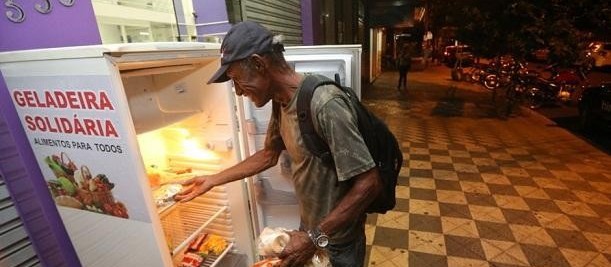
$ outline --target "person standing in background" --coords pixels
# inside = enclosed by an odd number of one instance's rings
[[[428,67],[430,61],[431,62],[432,60],[432,56],[433,50],[432,45],[428,42],[427,42],[424,47],[423,50],[423,58],[425,66],[425,68]]]
[[[403,87],[403,90],[407,91],[407,74],[411,66],[411,55],[408,46],[404,46],[397,60],[397,65],[399,72],[399,79],[397,87],[398,90],[401,91],[401,87]]]

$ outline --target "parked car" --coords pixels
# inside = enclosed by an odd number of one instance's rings
[[[583,130],[591,131],[598,127],[599,128],[605,130],[610,130],[611,126],[611,83],[605,83],[601,85],[586,88],[579,99],[579,103],[580,125]]]
[[[468,45],[460,45],[456,46],[445,46],[443,54],[443,62],[449,67],[454,67],[458,59],[462,59],[461,66],[467,66],[473,64],[474,60],[474,56],[471,49]]]
[[[593,65],[596,67],[600,67],[611,66],[611,42],[593,42],[588,45],[588,55],[594,60]]]

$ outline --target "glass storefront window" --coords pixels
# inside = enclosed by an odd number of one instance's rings
[[[92,0],[93,6],[103,44],[122,43],[149,42],[186,41],[193,41],[192,36],[196,36],[193,14],[193,9],[191,0],[182,0],[179,5],[174,6],[174,1],[170,0]]]

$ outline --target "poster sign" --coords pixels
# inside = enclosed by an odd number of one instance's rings
[[[61,206],[123,218],[149,222],[143,196],[138,181],[132,158],[133,149],[128,148],[127,119],[121,117],[123,113],[118,108],[118,94],[112,88],[111,77],[104,75],[80,75],[71,76],[7,77],[6,81],[12,99],[55,203]]]

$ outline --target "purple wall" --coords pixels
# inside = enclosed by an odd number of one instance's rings
[[[223,0],[193,0],[193,6],[194,12],[197,14],[196,25],[198,35],[225,33],[231,28],[231,24],[228,21],[228,16],[226,2]]]
[[[17,8],[10,8],[3,5],[0,9],[0,52],[7,51],[55,47],[100,44],[101,38],[97,26],[92,6],[91,1],[74,0],[74,5],[70,7],[62,6],[58,0],[51,0],[51,9],[50,13],[44,14],[39,13],[34,7],[35,3],[41,3],[45,1],[31,1],[13,1],[19,5],[25,15],[23,22],[19,23],[11,22],[5,15],[5,11],[12,11],[16,16],[19,13]]]
[[[5,180],[9,191],[41,262],[45,266],[81,266],[77,256],[59,216],[55,205],[51,197],[24,132],[19,121],[9,93],[5,86],[4,79],[0,75],[0,152],[0,174]]]
[[[313,5],[312,0],[301,0],[301,9],[302,29],[302,33],[303,45],[313,45],[314,43],[313,23],[314,23],[313,9]],[[316,0],[313,1],[316,2]]]
[[[0,152],[0,173],[6,181],[7,186],[43,266],[81,266],[78,258],[59,216],[56,206],[51,198],[44,179],[36,161],[18,117],[2,75],[0,75]],[[14,7],[8,6],[6,0],[0,11],[0,52],[33,49],[100,44],[101,40],[92,6],[90,1],[75,0],[73,6],[68,7],[61,5],[59,1],[48,1],[51,5],[50,12],[44,14],[40,13],[34,8],[36,4],[44,3],[45,1],[31,1],[13,1]],[[23,21],[19,23],[11,22],[4,13],[10,10],[17,19],[23,14]]]

